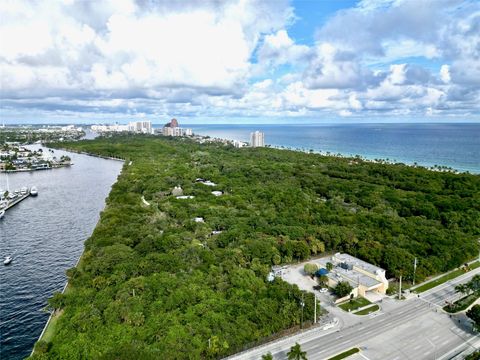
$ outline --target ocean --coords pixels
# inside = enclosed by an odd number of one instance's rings
[[[359,155],[368,159],[381,159],[408,164],[417,164],[428,167],[436,165],[447,166],[462,172],[480,173],[480,123],[392,123],[388,124],[378,123],[368,124],[333,124],[269,125],[265,124],[257,125],[236,125],[226,124],[218,125],[180,124],[180,126],[192,128],[195,134],[234,140],[249,141],[249,133],[258,130],[265,133],[265,143],[269,145],[307,151],[312,150],[316,152],[339,154],[350,156]]]

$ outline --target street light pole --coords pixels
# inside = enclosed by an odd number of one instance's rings
[[[417,258],[415,257],[414,261],[414,265],[413,280],[413,285],[415,285],[415,277],[417,265]],[[480,257],[480,254],[479,255]]]
[[[402,275],[400,275],[399,284],[399,292],[398,296],[399,300],[401,300],[402,284]]]

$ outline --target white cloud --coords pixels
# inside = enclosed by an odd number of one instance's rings
[[[2,76],[2,90],[27,89],[33,82],[20,78],[16,82],[18,71],[11,72],[11,66],[28,68],[38,87],[44,87],[47,94],[49,82],[43,67],[54,66],[58,68],[57,75],[64,77],[56,85],[68,84],[68,88],[103,90],[151,88],[178,86],[215,89],[225,92],[236,92],[248,79],[251,66],[250,59],[262,35],[283,27],[291,18],[291,10],[284,1],[227,1],[216,7],[213,2],[185,2],[182,7],[166,2],[143,7],[132,1],[125,0],[121,2],[107,2],[100,5],[100,15],[95,13],[96,9],[81,1],[73,1],[64,4],[56,3],[7,2],[2,5],[3,15],[8,19],[0,24],[0,37],[2,41],[0,57]],[[95,19],[86,20],[89,14]],[[8,87],[4,86],[8,76]]]
[[[480,4],[473,2],[386,0],[362,0],[356,7],[339,12],[321,26],[316,35],[316,44],[309,46],[297,43],[291,36],[293,12],[286,0],[199,0],[145,2],[130,0],[40,2],[4,0],[0,2],[0,88],[3,108],[14,114],[16,110],[50,112],[56,116],[98,112],[114,118],[121,113],[134,117],[147,115],[162,116],[173,113],[188,116],[216,116],[289,117],[324,114],[347,116],[390,114],[467,114],[480,112]],[[436,62],[444,64],[436,69]]]
[[[444,64],[444,65],[441,66],[440,73],[440,77],[443,82],[447,84],[451,81],[451,78],[449,65]]]
[[[282,29],[273,34],[266,35],[263,43],[258,52],[259,62],[266,67],[272,64],[277,65],[288,63],[294,64],[300,61],[304,61],[309,55],[311,50],[308,46],[302,45],[297,45],[289,36],[286,30]]]
[[[319,43],[316,48],[315,55],[308,66],[304,73],[304,79],[307,86],[311,88],[346,88],[359,87],[363,86],[364,80],[364,75],[367,75],[368,70],[362,68],[359,63],[355,60],[353,54],[343,52],[330,43]]]

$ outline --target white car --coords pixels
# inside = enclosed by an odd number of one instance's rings
[[[321,292],[319,293],[324,293],[328,292],[328,288],[323,288],[319,290]]]

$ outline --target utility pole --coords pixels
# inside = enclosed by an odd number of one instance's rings
[[[300,304],[301,304],[301,329],[303,329],[303,321],[304,307],[305,303],[304,302],[304,294],[302,291],[302,300]]]
[[[480,245],[479,247],[479,253],[478,260],[480,263]],[[480,238],[477,239],[477,240],[479,243],[480,244]]]
[[[415,257],[414,261],[414,265],[413,280],[413,285],[415,285],[415,277],[417,265],[417,258]],[[480,258],[480,253],[479,256]]]
[[[400,275],[399,282],[399,292],[398,297],[400,301],[401,299],[401,293],[402,289],[401,291],[402,285],[402,275]]]

